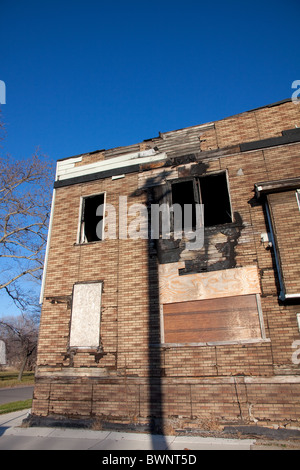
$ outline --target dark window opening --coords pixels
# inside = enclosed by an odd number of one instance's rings
[[[84,198],[83,203],[82,211],[81,228],[81,236],[80,243],[88,242],[92,242],[102,240],[103,236],[103,229],[104,207],[104,194]]]
[[[226,173],[220,173],[218,174],[205,176],[200,178],[201,203],[204,205],[204,226],[211,226],[219,224],[223,224],[232,222],[230,201],[227,182]]]
[[[182,211],[182,227],[184,222],[185,205],[187,204],[192,205],[192,224],[194,228],[196,225],[196,219],[195,204],[199,203],[204,205],[204,226],[208,227],[232,222],[231,209],[226,173],[222,172],[217,174],[208,175],[190,180],[178,182],[172,184],[172,204],[180,204]]]
[[[185,210],[186,210],[185,205],[191,205],[192,215],[192,227],[196,226],[195,202],[194,185],[193,179],[188,181],[181,182],[172,185],[172,204],[179,204],[181,208],[182,214],[182,220],[174,220],[174,230],[178,225],[178,228],[186,226],[184,223],[185,222],[184,218]]]

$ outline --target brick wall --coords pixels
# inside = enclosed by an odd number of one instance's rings
[[[231,151],[221,149],[249,141],[281,136],[282,131],[300,124],[300,108],[288,101],[278,106],[263,108],[222,120],[203,132],[189,127],[189,133],[196,132],[200,135],[197,161],[205,162],[207,172],[227,170],[234,221],[239,221],[241,231],[234,247],[234,268],[257,265],[259,273],[262,311],[266,340],[239,343],[173,347],[160,344],[160,311],[158,293],[158,259],[149,240],[108,240],[86,244],[77,244],[77,238],[81,197],[106,192],[106,201],[118,208],[120,194],[128,197],[128,204],[149,202],[149,191],[139,191],[139,173],[127,174],[125,178],[116,180],[109,178],[57,188],[40,329],[36,382],[32,412],[34,416],[75,417],[99,419],[103,421],[137,424],[149,423],[154,417],[160,420],[161,427],[209,427],[228,422],[291,424],[300,420],[300,366],[291,362],[293,341],[299,340],[296,313],[300,312],[299,302],[285,303],[278,299],[279,289],[274,252],[261,243],[261,234],[268,230],[264,205],[254,194],[254,184],[259,181],[268,181],[300,175],[300,142],[242,153],[234,146]],[[89,351],[70,351],[68,346],[71,316],[71,299],[74,282],[103,281],[101,316],[101,352]],[[168,155],[167,140],[162,136],[146,143],[147,147],[163,145]],[[95,162],[96,157],[87,155],[80,164]],[[174,152],[173,133],[168,133],[170,151]],[[184,156],[191,152],[187,143],[186,151],[180,150]],[[195,138],[189,140],[195,153]],[[178,131],[174,131],[174,137],[178,143]],[[101,151],[99,159],[105,157],[105,152]]]

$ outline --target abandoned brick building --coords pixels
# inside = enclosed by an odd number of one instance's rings
[[[300,106],[289,99],[217,121],[164,133],[134,145],[93,152],[57,161],[57,168],[42,290],[42,309],[36,378],[32,411],[32,419],[78,419],[118,424],[152,426],[153,422],[162,427],[203,429],[227,423],[297,425],[300,419],[300,331]],[[152,205],[180,205],[183,221],[185,207],[191,207],[192,221],[190,231],[177,238],[171,211],[169,236],[153,236],[149,223]],[[204,239],[202,244],[193,245],[191,235],[195,224],[197,204],[204,204]],[[148,216],[140,218],[143,206]],[[142,232],[143,219],[147,228]]]

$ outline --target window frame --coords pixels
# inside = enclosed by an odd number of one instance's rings
[[[84,245],[88,245],[92,243],[104,242],[104,233],[105,219],[106,197],[106,191],[101,191],[103,192],[99,192],[84,196],[80,196],[79,214],[78,221],[78,226],[77,233],[76,244]],[[104,209],[103,214],[102,235],[101,239],[90,241],[85,240],[85,223],[84,216],[85,204],[85,200],[94,197],[98,196],[102,196],[103,194],[103,201]]]
[[[173,198],[172,187],[177,184],[184,183],[190,181],[193,183],[194,197],[194,204],[203,204],[203,200],[201,190],[201,179],[208,177],[224,174],[225,175],[228,195],[228,199],[230,210],[230,214],[229,214],[231,221],[227,222],[222,222],[214,224],[209,225],[205,225],[205,227],[215,227],[220,225],[231,224],[233,223],[233,214],[231,196],[230,191],[230,187],[228,173],[227,169],[223,170],[212,172],[206,173],[202,175],[189,176],[172,180],[170,181],[171,185],[171,202],[173,206]],[[204,208],[204,215],[205,213],[205,206]],[[205,221],[205,214],[204,219]],[[174,228],[174,221],[173,226]]]
[[[277,274],[280,288],[280,292],[278,296],[279,300],[284,301],[291,299],[300,299],[300,292],[296,292],[288,293],[287,288],[285,276],[285,271],[284,267],[282,263],[282,254],[280,248],[278,244],[280,239],[276,233],[276,218],[274,220],[274,215],[272,215],[272,204],[269,198],[269,196],[286,192],[290,192],[292,193],[295,189],[287,189],[284,187],[279,190],[271,191],[266,193],[266,198],[264,203],[270,237],[271,244],[272,244],[276,267]],[[300,212],[300,190],[296,188],[295,195],[299,210]]]
[[[298,205],[298,206],[300,212],[300,188],[296,190],[296,197]]]

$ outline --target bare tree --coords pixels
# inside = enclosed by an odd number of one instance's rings
[[[7,344],[8,357],[20,366],[19,380],[21,379],[25,366],[33,358],[36,351],[37,343],[39,316],[38,291],[42,274],[48,227],[48,223],[51,206],[52,185],[54,169],[54,165],[38,149],[30,158],[18,161],[10,157],[0,157],[0,293],[8,296],[21,312],[20,316],[8,318],[3,316],[5,312],[0,308],[0,334]],[[4,139],[4,127],[0,118],[0,141]],[[34,281],[33,285],[28,281]]]
[[[24,310],[29,306],[28,296],[23,284],[29,279],[40,281],[42,273],[51,201],[51,190],[50,186],[53,179],[53,165],[38,151],[27,160],[14,161],[9,158],[0,158],[0,291],[5,291],[20,309]]]
[[[10,317],[6,317],[0,320],[0,335],[7,345],[7,362],[12,365],[19,367],[19,373],[18,380],[21,381],[26,365],[33,364],[35,363],[35,359],[38,337],[38,324],[32,316],[20,315],[21,316]]]

